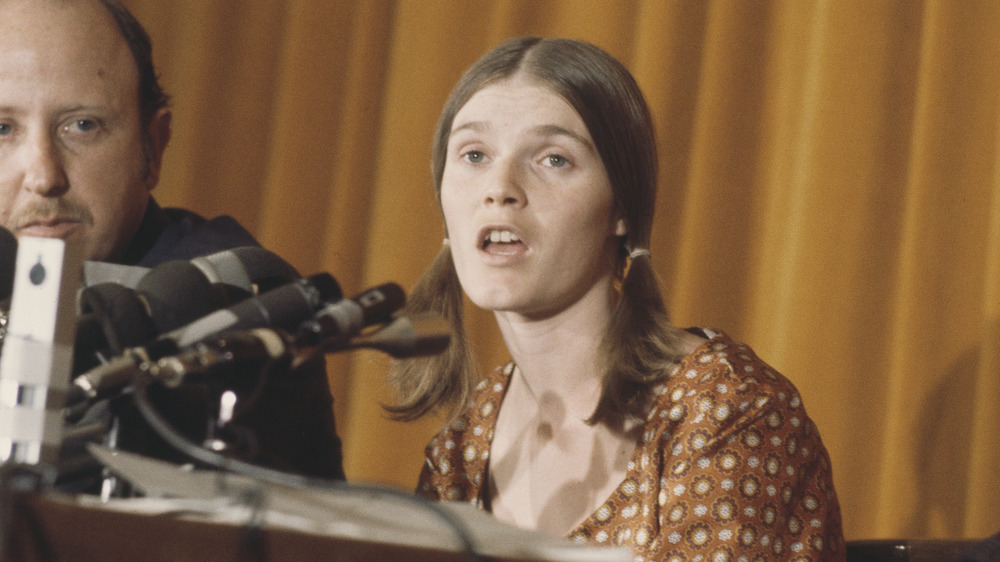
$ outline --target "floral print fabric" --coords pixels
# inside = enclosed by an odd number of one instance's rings
[[[758,358],[750,348],[719,332],[682,360],[666,380],[654,389],[656,400],[647,417],[642,437],[630,460],[624,480],[604,503],[568,535],[570,539],[602,545],[629,546],[637,561],[844,560],[845,554],[839,506],[833,485],[829,456],[792,383]],[[498,414],[514,365],[510,363],[480,383],[467,411],[429,442],[417,492],[432,499],[469,502],[484,507],[490,448]]]

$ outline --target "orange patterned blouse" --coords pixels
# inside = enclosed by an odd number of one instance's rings
[[[838,501],[834,490],[829,456],[792,383],[758,358],[750,348],[720,333],[708,333],[713,336],[680,362],[668,378],[654,389],[656,398],[622,483],[598,509],[569,534],[569,538],[604,545],[629,546],[637,561],[844,560],[845,552]],[[514,368],[511,362],[479,383],[468,410],[430,441],[416,493],[432,499],[469,502],[484,508],[490,449],[499,410]]]

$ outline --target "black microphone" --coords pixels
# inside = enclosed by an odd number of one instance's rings
[[[247,295],[262,293],[302,277],[295,268],[276,254],[259,246],[244,246],[215,252],[211,254],[190,259],[190,263],[199,268],[211,284],[226,286]],[[83,285],[88,286],[104,283],[114,283],[135,289],[140,280],[149,272],[151,268],[94,261],[85,261]]]
[[[207,279],[195,265],[187,261],[177,260],[163,263],[149,270],[136,284],[134,289],[112,282],[106,282],[82,288],[78,293],[79,314],[77,318],[77,333],[74,348],[74,372],[78,373],[89,369],[128,348],[146,343],[165,331],[176,329],[229,304],[228,297]]]
[[[223,307],[233,304],[229,300],[229,296],[203,274],[197,266],[188,261],[176,260],[162,263],[154,267],[138,283],[135,290],[144,303],[158,335],[176,329]]]
[[[215,376],[219,375],[220,371],[244,373],[260,369],[266,363],[298,353],[290,336],[285,330],[270,328],[257,328],[249,330],[227,332],[192,345],[176,354],[162,357],[156,361],[142,366],[153,378],[168,387],[177,387],[190,375],[211,373]]]
[[[452,332],[448,321],[438,313],[423,313],[409,316],[399,316],[377,331],[352,339],[344,349],[371,348],[386,352],[396,359],[439,354],[449,346]]]
[[[302,277],[293,266],[273,252],[258,246],[245,246],[223,251],[190,260],[193,265],[197,266],[212,283],[234,287],[253,295],[266,292],[291,282]]]
[[[300,323],[310,318],[325,304],[342,298],[340,287],[331,275],[324,272],[286,284],[256,297],[249,298],[233,306],[209,314],[187,325],[163,334],[159,339],[174,341],[179,349],[217,333],[261,327],[275,327],[290,331],[296,329]]]
[[[272,328],[261,328],[223,333],[182,349],[178,353],[161,357],[155,361],[147,361],[132,371],[142,370],[169,388],[179,386],[188,376],[211,374],[218,377],[223,371],[243,373],[261,368],[265,363],[288,357],[294,362],[301,362],[309,359],[319,351],[336,351],[342,349],[367,347],[384,351],[397,358],[437,354],[443,351],[450,342],[450,326],[442,316],[431,313],[411,317],[399,316],[372,334],[355,339],[348,345],[301,346],[286,330]],[[342,341],[347,338],[335,337],[333,341]]]
[[[229,372],[244,372],[258,369],[268,362],[291,357],[291,366],[309,359],[319,352],[331,352],[362,348],[371,348],[385,352],[396,358],[403,358],[438,354],[444,351],[450,343],[451,331],[448,322],[435,312],[412,316],[399,316],[372,333],[351,339],[344,343],[305,347],[299,346],[291,335],[279,328],[260,328],[222,333],[181,349],[166,346],[159,349],[147,348],[132,348],[124,354],[77,377],[71,387],[69,403],[73,403],[88,399],[92,400],[127,387],[139,372],[145,372],[168,387],[178,387],[188,376],[218,373],[221,368]]]
[[[85,371],[130,347],[145,344],[161,334],[181,327],[212,312],[301,278],[295,268],[275,254],[259,246],[245,246],[222,251],[189,260],[172,260],[150,268],[95,262],[84,262],[84,286],[77,297],[80,304],[76,344],[74,348],[75,372]]]
[[[102,283],[83,289],[78,295],[77,329],[74,346],[74,373],[85,371],[133,346],[153,339],[157,334],[155,326],[143,301],[134,290],[114,283]]]
[[[16,237],[6,228],[0,227],[0,351],[2,351],[3,343],[6,337],[14,281],[16,273],[16,260],[18,245]]]
[[[220,367],[248,369],[292,353],[300,360],[310,358],[316,352],[305,348],[321,346],[325,349],[341,348],[346,341],[367,326],[384,321],[405,304],[405,292],[396,283],[387,283],[367,290],[352,298],[326,304],[312,318],[301,323],[294,337],[280,328],[227,331],[180,349],[177,353],[153,359],[148,353],[138,359],[143,361],[141,368],[168,386],[176,386],[189,374],[208,372]],[[79,381],[93,387],[103,384],[123,385],[135,372],[134,357]]]
[[[18,247],[17,238],[6,228],[0,227],[0,300],[11,298],[15,276],[16,259]]]
[[[328,304],[321,309],[313,318],[302,323],[296,332],[294,338],[296,344],[303,346],[317,346],[325,342],[329,344],[345,340],[356,335],[367,326],[385,321],[405,304],[406,296],[402,288],[397,283],[386,283],[365,291],[351,298]]]
[[[140,365],[149,365],[164,357],[178,354],[193,344],[224,332],[232,332],[257,328],[274,328],[287,331],[293,330],[305,320],[310,319],[323,304],[342,298],[340,287],[330,274],[320,273],[276,288],[259,296],[249,298],[230,307],[213,312],[189,324],[166,333],[142,346],[129,347],[119,356],[76,377],[73,385],[78,393],[73,399],[87,398],[92,400],[116,391],[128,385]],[[78,394],[82,389],[83,397]]]

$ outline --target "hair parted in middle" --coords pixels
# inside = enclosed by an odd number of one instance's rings
[[[623,64],[602,49],[586,42],[560,38],[521,37],[506,41],[483,56],[469,68],[454,87],[439,119],[432,144],[432,171],[438,203],[453,118],[475,93],[490,85],[521,75],[553,91],[573,107],[587,127],[609,178],[616,208],[625,219],[627,234],[619,251],[618,268],[621,295],[602,342],[603,372],[602,394],[590,421],[617,425],[629,418],[644,418],[650,399],[649,386],[664,378],[680,357],[678,329],[671,325],[648,253],[629,260],[632,249],[649,249],[657,184],[657,154],[652,119],[638,85]],[[408,298],[407,312],[439,312],[450,321],[454,334],[448,350],[439,356],[394,362],[390,378],[399,393],[397,404],[383,406],[398,419],[415,419],[439,408],[454,416],[463,408],[479,378],[466,339],[462,317],[463,293],[446,243]]]

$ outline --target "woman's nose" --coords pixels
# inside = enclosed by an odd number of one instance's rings
[[[527,198],[523,183],[523,173],[518,163],[511,160],[498,160],[492,167],[488,175],[487,184],[483,197],[483,204],[522,206],[527,203]]]

